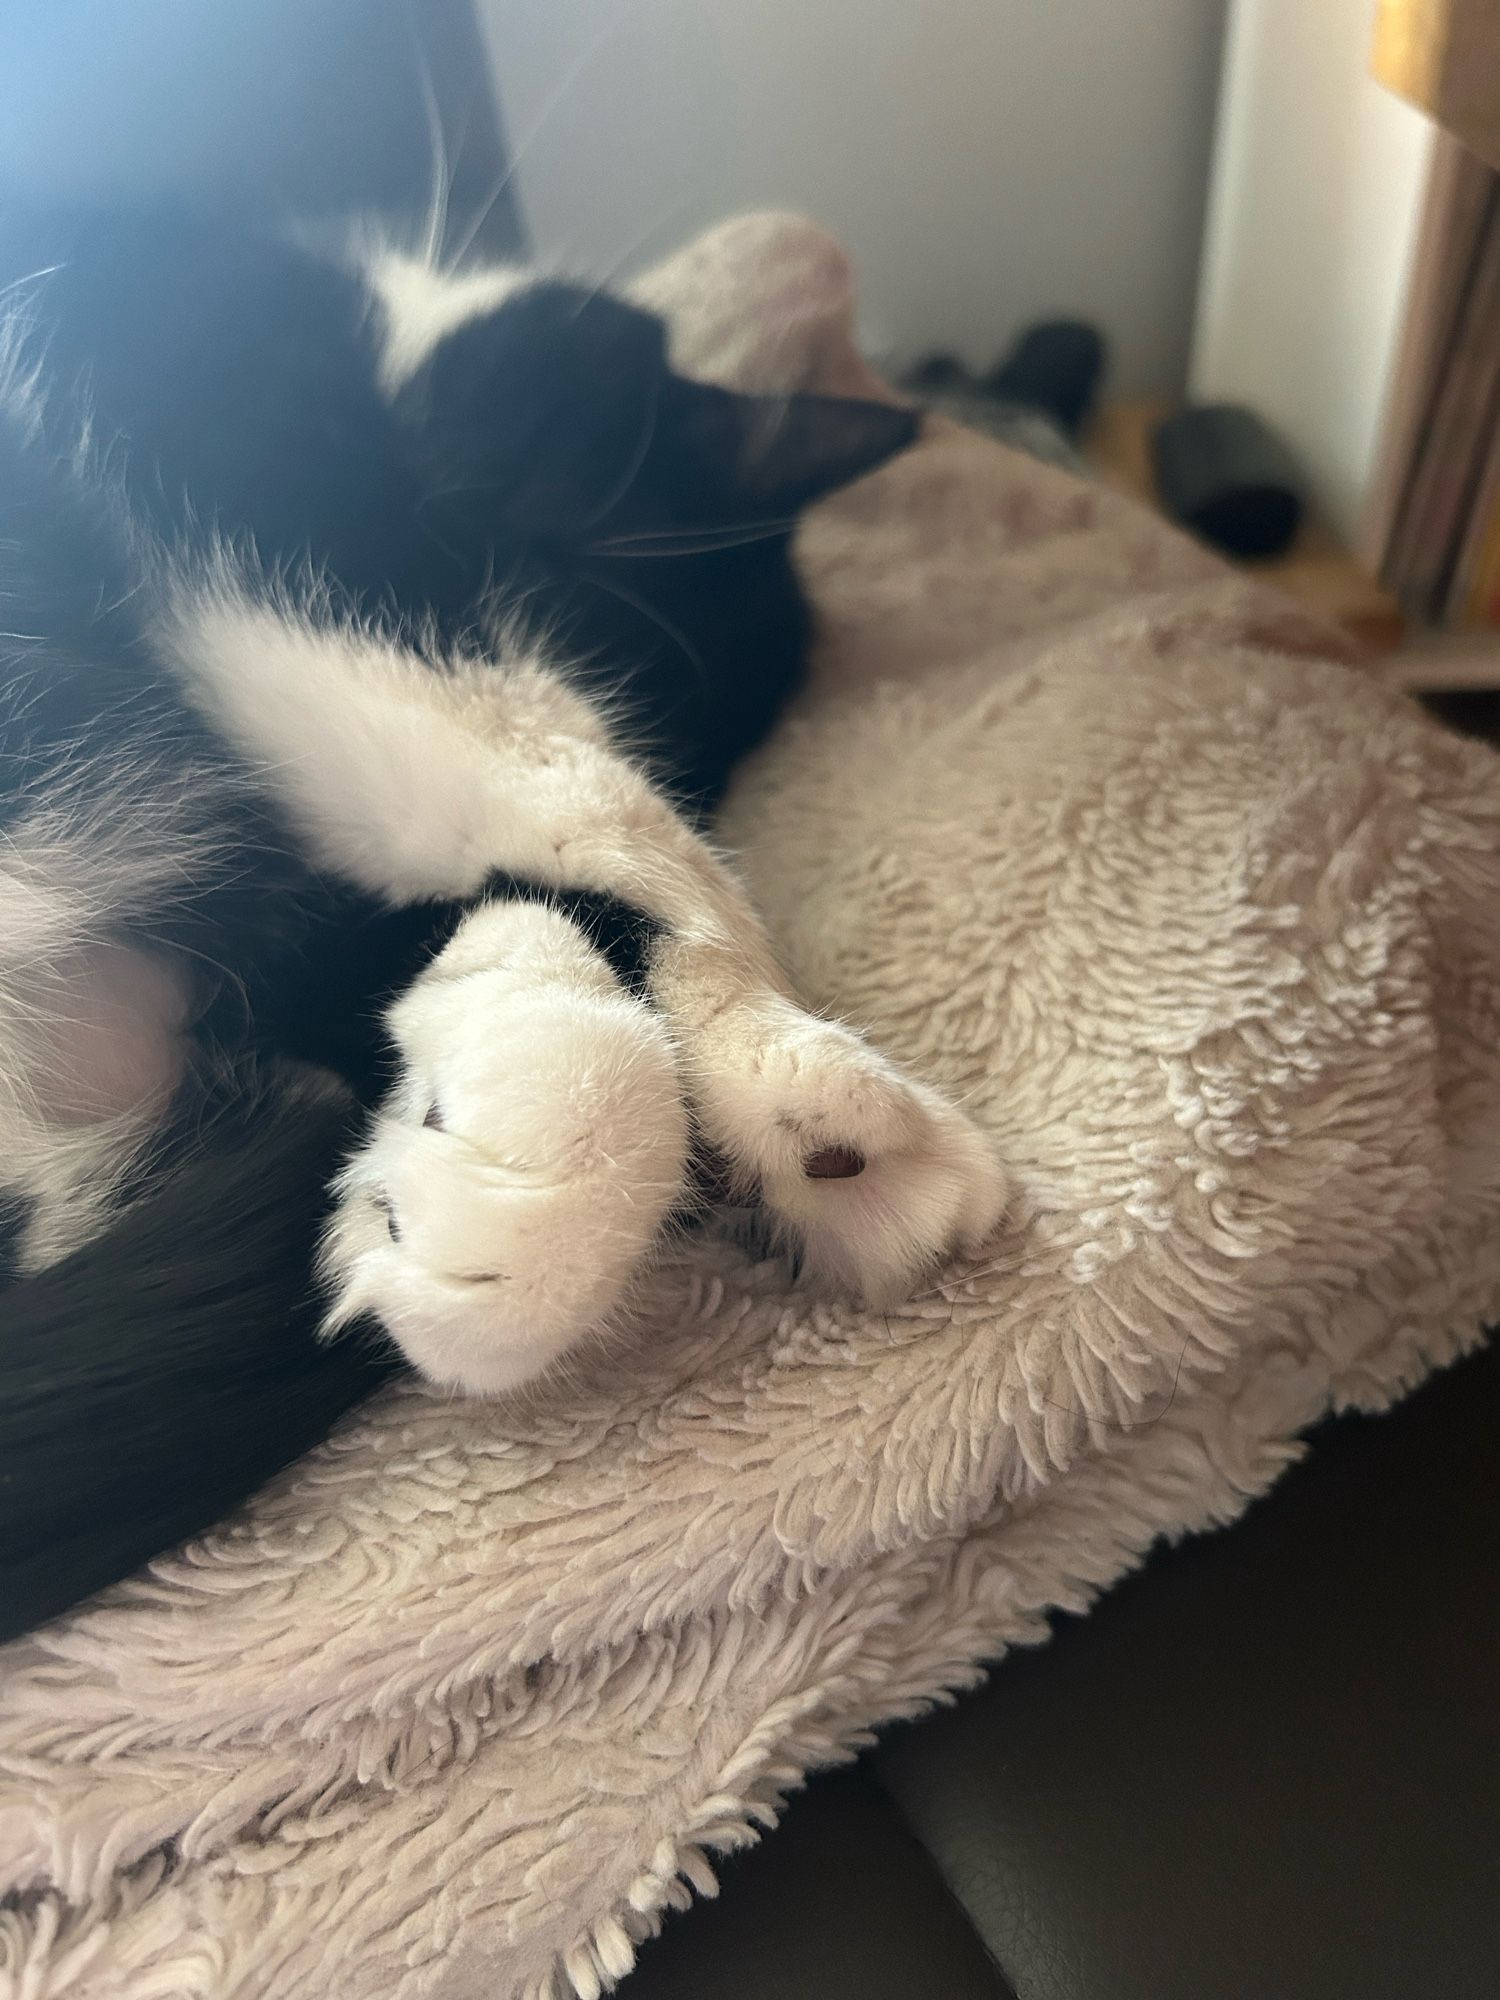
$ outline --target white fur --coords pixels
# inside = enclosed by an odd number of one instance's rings
[[[1004,1183],[992,1145],[966,1117],[934,1091],[916,1082],[845,1027],[814,1018],[779,997],[748,1011],[740,1022],[722,1016],[697,1045],[690,1075],[701,1125],[760,1187],[762,1200],[802,1249],[809,1268],[876,1305],[893,1305],[910,1291],[913,1278],[948,1249],[977,1247],[995,1227],[1004,1204]],[[855,1148],[867,1163],[858,1177],[809,1180],[804,1165],[813,1154],[832,1147]]]
[[[510,1389],[542,1372],[606,1317],[650,1254],[684,1188],[688,1124],[669,1039],[659,1016],[624,993],[603,961],[567,919],[534,904],[482,906],[391,1012],[390,1027],[403,1064],[403,1076],[368,1142],[345,1173],[342,1206],[329,1239],[326,1263],[339,1288],[338,1321],[371,1307],[414,1363],[432,1379],[481,1393]]]
[[[51,275],[51,266],[11,282],[0,291],[0,409],[22,438],[33,438],[41,428],[45,399],[41,383],[42,342],[37,339],[33,308],[34,288]]]
[[[279,591],[248,587],[227,556],[167,591],[156,637],[198,705],[273,790],[314,862],[392,903],[473,895],[497,868],[558,887],[602,890],[639,905],[666,928],[650,972],[655,1013],[627,997],[571,927],[536,910],[480,910],[391,1017],[404,1074],[369,1142],[349,1170],[327,1255],[339,1287],[334,1319],[373,1308],[419,1367],[441,1380],[488,1392],[534,1376],[607,1315],[646,1258],[684,1181],[686,1095],[701,1131],[827,1277],[885,1299],[951,1248],[979,1240],[997,1218],[1004,1188],[992,1153],[966,1121],[843,1028],[808,1017],[792,1000],[760,926],[732,874],[611,744],[601,718],[536,656],[498,641],[501,663],[431,662],[389,638],[295,606]],[[108,1079],[123,1097],[70,1124],[60,1107],[0,1110],[0,1136],[45,1192],[27,1254],[54,1254],[87,1232],[179,1074],[182,1001],[134,967],[135,1002],[113,1009],[80,1002],[94,1084]],[[72,888],[40,895],[13,858],[0,879],[0,901],[36,900],[37,921],[57,926],[53,1000],[101,970],[87,955],[107,914],[131,907],[153,878],[156,830],[111,827],[80,845],[56,826],[36,843]],[[383,381],[396,387],[444,335],[529,280],[517,270],[448,276],[392,252],[369,267],[385,335]],[[805,1160],[827,1145],[856,1149],[867,1165],[853,1181],[808,1180]],[[194,857],[165,805],[158,860],[190,884]],[[12,352],[12,384],[22,401],[33,389]],[[423,1124],[435,1095],[446,1130]],[[8,1005],[31,1004],[13,975]]]
[[[162,961],[108,942],[110,917],[129,917],[180,888],[201,855],[175,800],[166,794],[147,801],[99,783],[88,785],[54,782],[36,795],[0,837],[0,1194],[21,1193],[30,1211],[17,1247],[23,1268],[43,1267],[87,1240],[107,1213],[122,1178],[156,1127],[182,1071],[181,1028],[188,1005],[186,985]],[[23,441],[37,438],[46,412],[33,298],[49,271],[38,270],[0,290],[0,419]],[[0,590],[0,647],[7,653],[5,698],[13,708],[24,702],[28,634],[7,629],[6,593]]]
[[[186,974],[159,956],[121,946],[107,936],[109,921],[136,914],[189,880],[203,853],[164,797],[149,803],[102,791],[86,803],[60,796],[39,804],[8,829],[0,857],[0,1185],[24,1193],[32,1209],[19,1246],[24,1267],[41,1267],[86,1241],[106,1213],[123,1174],[156,1127],[182,1075],[191,991]]]
[[[701,1132],[825,1276],[885,1300],[951,1248],[979,1241],[997,1220],[1004,1188],[992,1151],[965,1120],[845,1029],[810,1017],[793,1002],[762,929],[732,874],[610,742],[601,718],[535,655],[498,639],[500,662],[430,662],[392,639],[293,604],[283,592],[247,584],[227,556],[167,590],[156,637],[197,704],[272,789],[315,863],[393,904],[475,894],[496,869],[557,887],[603,890],[641,907],[665,927],[649,975],[657,1013],[630,999],[571,925],[541,910],[480,909],[390,1018],[403,1073],[369,1141],[347,1173],[327,1255],[338,1289],[335,1322],[372,1308],[425,1373],[476,1391],[504,1389],[538,1373],[606,1316],[647,1256],[684,1184],[687,1097]],[[38,1225],[54,1249],[53,1213],[85,1232],[137,1141],[153,1124],[180,1064],[180,1008],[139,973],[140,1007],[90,1014],[92,1046],[131,1103],[97,1115],[93,1143],[53,1147],[62,1178]],[[446,273],[389,248],[362,260],[382,332],[380,382],[393,392],[447,334],[532,281],[522,269]],[[833,1145],[858,1151],[866,1167],[849,1181],[809,1180],[808,1156]],[[64,940],[92,942],[107,896]],[[146,880],[132,851],[121,887]],[[64,980],[90,962],[62,953]],[[0,898],[26,893],[12,869]],[[17,395],[31,391],[12,355]],[[444,1130],[423,1123],[436,1100]]]
[[[207,714],[274,789],[314,861],[391,902],[473,893],[491,866],[497,844],[513,844],[525,837],[522,825],[497,826],[507,807],[491,782],[492,761],[484,744],[465,732],[431,695],[431,670],[386,640],[291,615],[284,606],[220,588],[179,602],[177,616],[164,629],[165,648]]]
[[[441,340],[469,320],[490,312],[534,280],[534,274],[522,267],[497,266],[444,272],[425,258],[385,246],[360,261],[361,273],[377,305],[381,343],[377,371],[378,384],[387,395],[394,394],[421,366]]]
[[[992,1148],[962,1116],[842,1027],[810,1017],[791,1000],[759,923],[728,869],[607,740],[596,715],[535,659],[436,668],[382,637],[306,618],[245,592],[225,568],[206,586],[179,591],[164,632],[169,651],[214,722],[257,764],[320,864],[393,901],[474,894],[497,868],[560,888],[602,889],[639,906],[667,927],[651,964],[651,990],[675,1045],[676,1070],[659,1024],[621,992],[580,939],[560,981],[534,910],[476,914],[391,1018],[407,1071],[374,1137],[350,1173],[328,1260],[343,1286],[336,1317],[373,1308],[426,1372],[479,1391],[512,1385],[562,1352],[607,1310],[648,1250],[682,1179],[681,1076],[701,1131],[825,1277],[886,1301],[952,1248],[977,1244],[997,1222],[1005,1188]],[[856,1149],[866,1168],[850,1180],[809,1180],[805,1161],[829,1145]],[[421,1123],[436,1094],[450,1130],[436,1134]],[[568,1142],[555,1158],[542,1142],[550,1127]],[[504,1281],[466,1284],[465,1275],[494,1268]],[[380,1201],[391,1205],[401,1239],[393,1244]]]

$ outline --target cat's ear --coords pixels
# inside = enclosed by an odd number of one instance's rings
[[[906,449],[919,433],[920,415],[900,405],[821,395],[749,396],[682,382],[698,447],[716,468],[738,504],[786,517],[870,472]]]

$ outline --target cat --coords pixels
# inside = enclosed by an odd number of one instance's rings
[[[991,1146],[960,1113],[841,1026],[800,1008],[735,877],[698,830],[738,758],[761,741],[802,674],[812,626],[791,558],[797,513],[910,444],[917,420],[897,405],[736,395],[675,374],[660,321],[611,295],[509,267],[445,271],[370,236],[333,261],[273,232],[236,234],[161,216],[12,220],[0,231],[5,317],[0,372],[0,1098],[0,1618],[21,1631],[223,1514],[398,1366],[473,1394],[511,1391],[543,1375],[616,1309],[709,1168],[816,1274],[878,1300],[994,1227],[1005,1185]]]

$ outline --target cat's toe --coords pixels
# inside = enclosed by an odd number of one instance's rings
[[[501,965],[440,959],[393,1010],[390,1024],[404,1064],[401,1082],[345,1176],[325,1258],[336,1293],[336,1322],[372,1311],[423,1375],[477,1394],[499,1393],[531,1381],[605,1320],[658,1241],[684,1187],[688,1133],[671,1045],[656,1015],[624,993],[593,954],[571,967],[568,953],[589,950],[553,912],[532,910],[503,928],[508,949],[517,945],[516,930],[537,932]],[[552,948],[561,949],[565,977],[545,977]]]
[[[952,1253],[976,1247],[996,1228],[1006,1201],[1006,1180],[992,1143],[968,1117],[935,1091],[915,1081],[845,1028],[802,1016],[766,1045],[739,1095],[740,1158],[757,1170],[763,1203],[801,1246],[807,1270],[878,1305],[896,1302],[928,1270]]]

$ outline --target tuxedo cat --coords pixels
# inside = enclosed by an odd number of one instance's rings
[[[0,1615],[18,1631],[212,1519],[302,1449],[394,1365],[482,1394],[536,1378],[608,1317],[692,1195],[704,1159],[818,1274],[879,1299],[994,1225],[1003,1190],[989,1146],[960,1114],[845,1029],[799,1008],[735,879],[694,826],[798,682],[811,628],[790,555],[797,511],[906,446],[915,420],[884,404],[740,397],[675,375],[660,322],[619,300],[508,268],[443,272],[377,242],[332,262],[283,240],[154,219],[13,221],[3,232],[0,406],[0,1440]]]

